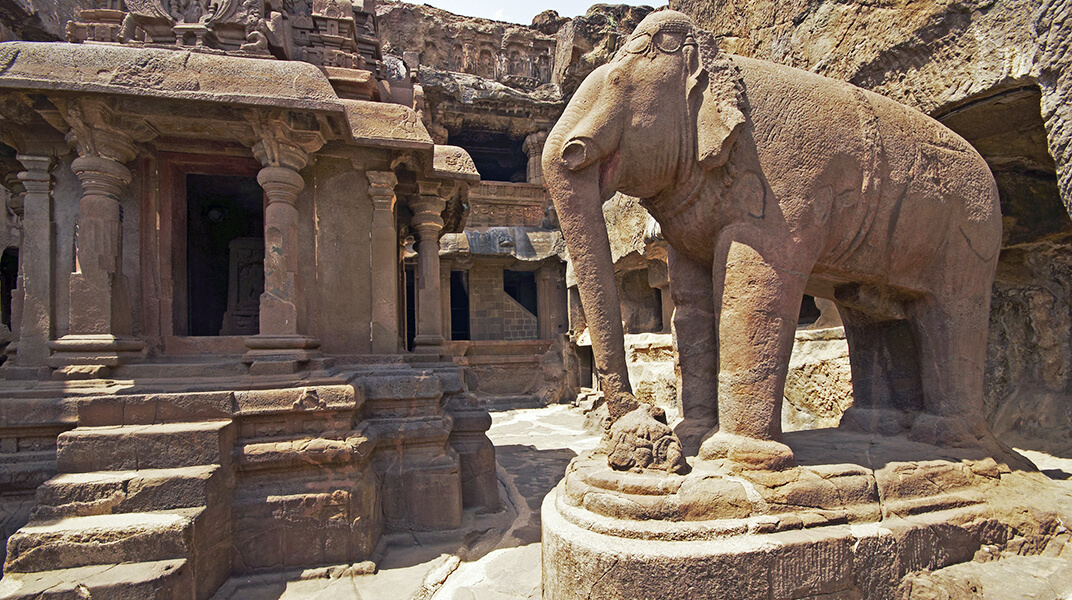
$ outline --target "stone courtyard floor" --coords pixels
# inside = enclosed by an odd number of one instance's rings
[[[559,482],[569,461],[579,453],[594,448],[598,438],[583,429],[584,417],[580,410],[563,404],[542,408],[524,408],[492,412],[493,424],[488,434],[496,448],[502,510],[492,514],[465,513],[463,526],[456,531],[388,534],[383,537],[375,562],[232,578],[216,593],[214,600],[498,600],[537,599],[541,596],[541,533],[539,509],[544,496]],[[999,561],[978,565],[972,562],[960,567],[966,577],[989,584],[985,598],[1055,598],[1052,591],[1072,585],[1072,574],[1064,557],[1060,560]],[[1032,451],[1021,451],[1053,479],[1072,486],[1072,460]],[[1042,596],[1029,591],[1038,588]]]

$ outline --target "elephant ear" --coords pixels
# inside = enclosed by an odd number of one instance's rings
[[[701,30],[697,32],[699,52],[699,68],[690,79],[690,106],[695,107],[695,120],[697,147],[697,160],[706,170],[724,165],[728,161],[730,152],[745,121],[744,104],[742,90],[743,86],[739,70],[727,54],[719,51],[711,35]]]

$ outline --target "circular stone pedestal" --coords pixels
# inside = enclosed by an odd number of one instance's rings
[[[1059,524],[1072,518],[1072,496],[1038,472],[1017,472],[980,455],[913,443],[903,438],[888,438],[821,429],[786,436],[801,466],[782,472],[741,471],[735,464],[718,461],[698,461],[688,476],[610,471],[603,456],[582,455],[572,462],[563,481],[545,498],[542,509],[543,539],[543,599],[550,600],[646,598],[671,599],[848,599],[892,597],[906,574],[996,555],[1014,542],[1021,554],[1041,553],[1052,540],[1065,544],[1070,534]]]

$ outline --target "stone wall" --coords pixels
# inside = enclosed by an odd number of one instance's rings
[[[502,267],[495,265],[473,266],[469,272],[470,292],[471,336],[473,340],[531,340],[538,338],[537,316],[532,314],[504,291]]]

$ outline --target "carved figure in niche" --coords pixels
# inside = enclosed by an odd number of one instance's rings
[[[834,300],[844,319],[854,378],[888,353],[882,325],[896,319],[908,319],[915,333],[919,374],[923,398],[913,421],[883,402],[881,372],[872,371],[867,391],[857,385],[857,402],[871,417],[856,420],[877,431],[889,432],[892,424],[905,423],[914,439],[942,445],[980,447],[995,457],[1030,468],[1030,464],[995,439],[983,420],[983,384],[991,285],[1001,243],[1001,220],[996,186],[985,162],[967,142],[924,114],[852,85],[776,64],[721,53],[712,36],[680,12],[660,11],[647,16],[611,61],[588,76],[549,135],[543,152],[543,172],[573,261],[601,382],[613,421],[638,407],[628,383],[619,300],[601,204],[618,191],[637,197],[658,222],[669,245],[670,286],[673,295],[684,421],[675,429],[686,451],[705,459],[728,458],[754,468],[781,469],[794,465],[793,451],[782,442],[780,419],[783,391],[802,294]],[[612,429],[608,438],[627,439]]]
[[[450,58],[449,68],[454,71],[460,72],[464,72],[464,62],[461,45],[454,45],[451,51]]]
[[[490,50],[485,49],[480,52],[479,59],[479,69],[477,74],[486,78],[494,78],[495,74],[495,64],[494,59]]]

